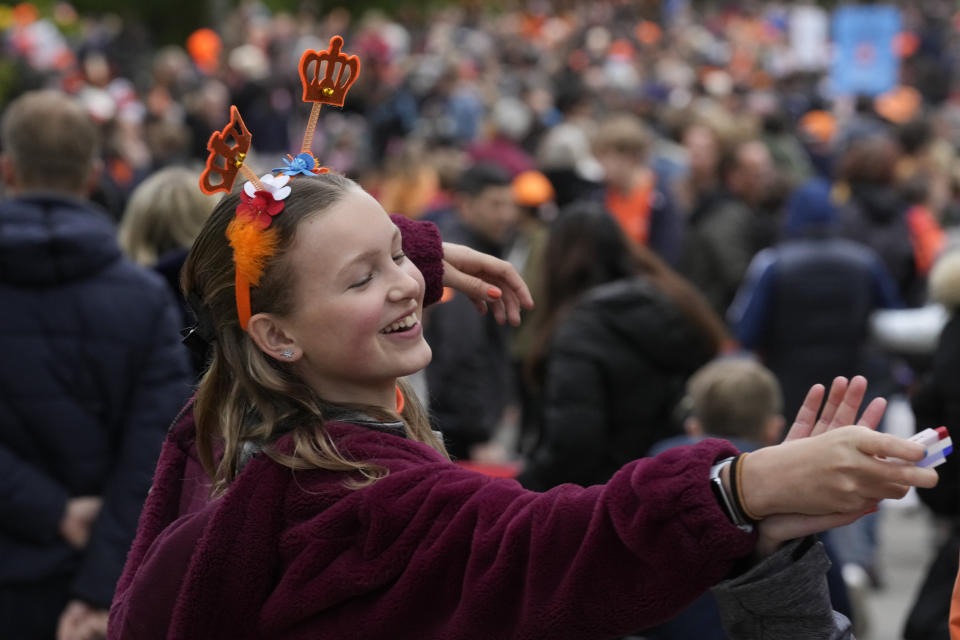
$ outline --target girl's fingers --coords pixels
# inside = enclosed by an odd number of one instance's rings
[[[825,404],[820,417],[810,435],[817,435],[829,429],[829,428],[846,392],[848,385],[847,379],[843,377],[838,377],[833,380]]]
[[[866,379],[862,376],[856,376],[850,380],[841,402],[836,412],[827,427],[827,430],[853,424],[855,420],[866,391],[867,385]]]
[[[883,416],[888,402],[883,398],[874,398],[868,405],[856,425],[865,426],[875,431]]]
[[[897,458],[910,462],[917,462],[925,458],[925,447],[918,443],[899,438],[893,435],[861,430],[857,435],[856,448],[863,453],[872,456],[883,458]]]
[[[509,323],[515,326],[519,326],[521,322],[521,304],[520,300],[516,294],[512,289],[507,289],[503,297],[503,300]]]
[[[809,436],[815,424],[820,407],[822,403],[825,392],[825,387],[820,384],[815,384],[808,392],[792,426],[791,427],[785,439],[786,440],[800,439]]]
[[[498,324],[505,324],[507,321],[507,314],[503,300],[501,298],[488,303],[493,313],[495,319]]]

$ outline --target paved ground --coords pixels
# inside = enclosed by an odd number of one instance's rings
[[[881,509],[880,542],[880,555],[886,587],[882,590],[869,592],[867,596],[868,620],[868,629],[858,636],[858,640],[901,640],[903,624],[924,575],[933,552],[933,528],[927,512],[920,506],[900,505],[895,503],[886,505]]]
[[[869,612],[868,629],[858,636],[858,640],[901,640],[903,624],[935,549],[933,523],[928,513],[911,492],[904,500],[894,502],[886,501],[880,511],[880,556],[883,575],[886,585],[885,589],[867,593],[867,607]],[[913,434],[913,418],[904,402],[899,399],[893,399],[887,413],[887,431],[902,436]]]

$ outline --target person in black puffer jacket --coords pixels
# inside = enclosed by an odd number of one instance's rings
[[[576,204],[555,222],[549,237],[544,267],[545,297],[543,318],[527,369],[535,388],[539,389],[540,438],[518,480],[526,487],[541,491],[565,482],[587,485],[606,482],[625,461],[645,455],[653,443],[681,432],[675,409],[682,396],[687,378],[719,351],[727,338],[721,322],[704,298],[649,250],[629,244],[613,218],[599,204]]]
[[[106,613],[133,537],[165,431],[189,396],[190,373],[186,354],[178,336],[178,309],[162,278],[122,258],[112,221],[85,198],[96,176],[97,129],[83,110],[62,93],[47,91],[26,94],[8,106],[2,122],[3,178],[12,197],[0,203],[0,360],[0,585],[0,624],[4,637],[26,640],[53,637],[58,628],[65,634],[86,624],[105,629]]]
[[[960,460],[955,455],[947,457],[946,462],[937,468],[940,481],[936,487],[917,491],[918,496],[931,510],[939,522],[944,533],[939,549],[933,554],[924,579],[916,593],[914,601],[904,625],[903,636],[906,640],[945,640],[950,637],[950,611],[955,579],[960,565],[957,558],[960,547]],[[960,363],[960,250],[954,247],[949,249],[938,258],[931,271],[929,281],[929,294],[931,301],[943,305],[950,315],[940,334],[931,369],[922,376],[912,390],[911,403],[916,421],[916,431],[945,425],[954,440],[960,435]]]

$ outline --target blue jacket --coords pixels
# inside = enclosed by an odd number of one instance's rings
[[[785,416],[795,416],[808,389],[815,383],[828,384],[835,376],[870,375],[872,358],[868,348],[868,322],[870,314],[877,309],[898,307],[899,301],[895,286],[879,257],[867,247],[841,238],[810,237],[787,240],[775,248],[762,251],[752,261],[745,280],[728,314],[728,319],[742,347],[761,353],[767,366],[775,373],[783,388]]]
[[[87,202],[51,194],[33,194],[0,203],[0,401],[0,587],[73,576],[71,595],[98,607],[108,607],[132,539],[166,429],[188,396],[190,379],[187,357],[178,335],[178,310],[162,278],[123,259],[115,239],[115,229],[107,217]],[[61,539],[58,529],[68,498],[86,495],[102,496],[103,506],[86,548],[78,553]]]

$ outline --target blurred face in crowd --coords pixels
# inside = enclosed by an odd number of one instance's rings
[[[689,164],[692,175],[697,182],[707,182],[715,179],[719,161],[719,145],[716,136],[711,129],[702,125],[693,125],[685,131],[683,138],[683,145],[687,151],[689,158]]]
[[[460,203],[460,214],[462,219],[467,226],[487,240],[497,244],[502,244],[508,240],[514,231],[519,215],[519,211],[513,199],[510,185],[488,187],[475,196],[465,196]]]
[[[759,141],[753,141],[742,145],[737,151],[735,164],[727,176],[729,189],[736,195],[749,204],[757,204],[762,201],[771,187],[774,177],[774,167],[772,159],[765,145]]]
[[[605,150],[599,150],[596,154],[597,159],[604,171],[604,180],[608,186],[625,191],[629,190],[639,162],[630,155],[611,149]]]

